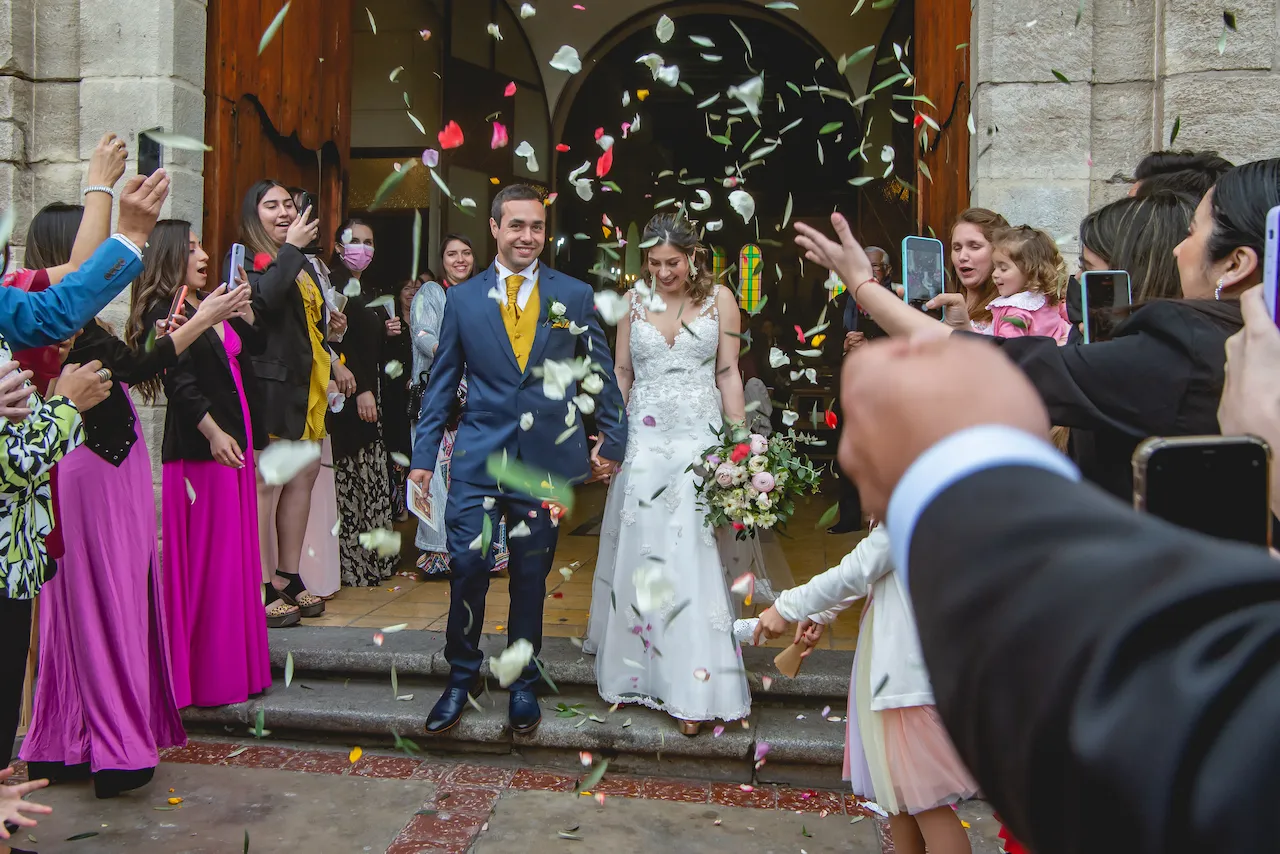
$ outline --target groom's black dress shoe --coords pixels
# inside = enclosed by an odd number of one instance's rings
[[[427,720],[425,728],[428,735],[440,735],[452,729],[459,720],[468,703],[468,691],[464,688],[450,687],[442,695],[433,708]]]
[[[509,709],[509,717],[511,728],[516,734],[532,734],[538,727],[541,720],[541,710],[535,692],[531,690],[519,690],[510,692]]]

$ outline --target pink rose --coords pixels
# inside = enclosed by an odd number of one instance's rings
[[[753,455],[762,455],[768,453],[768,440],[758,434],[752,434],[750,437],[750,450]]]
[[[733,467],[726,463],[721,465],[717,468],[715,476],[717,483],[723,487],[728,487],[732,485],[734,477],[733,471]]]
[[[775,480],[772,474],[768,472],[759,472],[753,476],[751,482],[753,487],[762,493],[769,493],[775,488]]]

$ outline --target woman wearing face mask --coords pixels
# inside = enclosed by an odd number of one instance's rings
[[[310,210],[299,213],[288,190],[277,182],[264,179],[249,189],[241,209],[241,239],[252,267],[247,273],[254,290],[253,308],[267,343],[264,352],[252,358],[261,391],[261,409],[252,416],[262,423],[272,442],[283,440],[321,443],[326,435],[325,418],[331,393],[354,391],[354,381],[339,365],[327,343],[332,315],[323,295],[320,277],[302,250],[314,244],[319,227]],[[260,531],[263,541],[264,569],[273,576],[266,588],[266,607],[270,613],[279,600],[299,607],[304,618],[323,615],[325,602],[309,591],[298,573],[311,513],[312,493],[321,466],[318,460],[278,489],[263,483],[259,493]]]
[[[1177,264],[1182,300],[1157,299],[1141,306],[1115,328],[1111,341],[1062,347],[1046,338],[992,339],[1022,368],[1042,396],[1054,424],[1095,433],[1096,464],[1086,474],[1094,482],[1126,501],[1132,497],[1132,454],[1138,443],[1151,436],[1216,434],[1219,430],[1216,414],[1224,383],[1225,341],[1242,327],[1239,294],[1261,281],[1267,211],[1280,203],[1280,158],[1242,165],[1226,173],[1198,205],[1186,237],[1172,250]],[[837,243],[801,223],[797,240],[811,260],[835,267],[853,283],[867,280],[870,266],[842,216],[832,216],[841,242]],[[953,329],[890,301],[881,300],[875,289],[858,286],[854,294],[890,335],[949,334]]]
[[[365,274],[374,256],[374,235],[369,225],[353,218],[338,228],[335,254],[331,264],[334,280],[345,284],[347,329],[335,349],[356,380],[356,393],[341,410],[327,416],[333,444],[334,464],[338,502],[340,563],[343,585],[360,587],[375,586],[393,574],[399,555],[386,555],[362,547],[358,538],[366,532],[391,529],[393,518],[387,454],[381,435],[378,394],[381,375],[380,358],[386,334],[386,312],[369,304],[379,301]]]
[[[446,290],[471,278],[475,273],[475,262],[471,240],[462,234],[450,234],[443,239],[442,258],[443,279],[440,283],[428,282],[421,287],[412,303],[410,329],[414,354],[412,399],[419,403],[435,356],[444,315]],[[422,552],[417,561],[417,566],[427,578],[446,578],[450,575],[449,557],[444,529],[437,530],[420,521],[415,541],[416,545]],[[452,429],[446,429],[437,458],[436,472],[444,476],[433,477],[430,487],[432,499],[439,514],[446,505],[449,483],[448,473],[456,430],[456,417],[450,421]],[[507,568],[506,525],[503,519],[493,545],[496,555],[493,573],[499,573]],[[466,401],[466,383],[465,378],[458,390],[458,413]],[[421,413],[411,410],[415,425]]]
[[[128,386],[145,383],[170,366],[210,328],[249,310],[249,289],[245,285],[227,293],[223,286],[182,326],[157,337],[154,323],[132,348],[95,321],[77,335],[65,359],[74,365],[99,360],[117,381],[106,401],[85,415],[86,446],[73,451],[58,464],[57,512],[64,554],[59,561],[60,574],[44,587],[40,616],[42,641],[33,717],[21,754],[38,776],[59,780],[92,773],[98,798],[107,798],[147,784],[155,771],[159,749],[186,742],[173,691],[157,538],[151,461]],[[183,273],[191,286],[203,286],[207,257],[190,238],[189,224],[159,224],[147,247],[151,252],[169,229],[180,232]],[[38,257],[64,263],[71,250],[70,240],[43,243],[43,217],[61,217],[74,224],[81,211],[64,207],[38,216],[27,239]]]

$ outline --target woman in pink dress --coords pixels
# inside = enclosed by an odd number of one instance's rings
[[[84,416],[86,443],[59,462],[56,508],[64,551],[57,576],[44,588],[40,615],[41,641],[32,723],[20,753],[37,775],[59,780],[92,772],[97,796],[103,799],[144,785],[152,779],[160,748],[186,743],[172,687],[160,563],[158,557],[151,460],[128,390],[129,384],[146,382],[171,365],[208,330],[248,304],[248,288],[209,300],[184,328],[130,347],[96,321],[81,331],[70,347],[67,362],[82,364],[97,360],[112,371],[116,384],[107,400]],[[72,234],[82,212],[68,205],[38,215],[28,239],[38,258],[60,261],[70,252],[70,241],[58,236]],[[61,228],[44,220],[65,220]]]
[[[251,423],[248,410],[257,385],[248,354],[257,341],[251,310],[208,331],[165,373],[164,388],[168,403],[164,435],[162,492],[166,610],[169,619],[174,691],[179,706],[215,706],[240,702],[267,689],[271,681],[266,629],[268,620],[298,623],[298,608],[276,601],[264,620],[255,474],[255,449],[265,448],[266,436]],[[183,310],[188,317],[215,283],[201,271],[209,259],[186,223],[173,221],[159,224],[147,248],[144,275],[135,286],[131,331],[138,335],[165,317],[183,277],[190,288]]]

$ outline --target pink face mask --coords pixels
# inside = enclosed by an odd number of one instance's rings
[[[342,258],[347,267],[353,271],[362,272],[370,265],[374,255],[374,247],[363,244],[349,244],[342,247]]]

